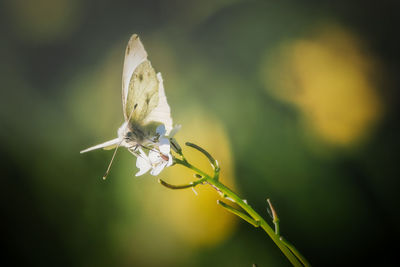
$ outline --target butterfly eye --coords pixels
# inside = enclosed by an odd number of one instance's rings
[[[128,140],[132,139],[133,135],[133,133],[129,131],[125,133],[125,139]]]

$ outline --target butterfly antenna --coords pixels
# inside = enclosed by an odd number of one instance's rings
[[[120,146],[122,142],[122,139],[118,144],[114,151],[112,158],[105,173],[103,177],[103,179],[104,181],[107,177],[109,173],[114,159],[117,151]]]
[[[103,179],[104,181],[107,177],[109,173],[114,159],[117,151],[121,144],[123,140],[123,138],[118,144],[115,149],[111,160],[105,173],[103,177]],[[137,106],[137,104],[135,104],[133,109],[128,119],[128,121],[130,120]]]

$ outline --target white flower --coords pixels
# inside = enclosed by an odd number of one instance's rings
[[[170,152],[170,144],[169,139],[164,136],[166,132],[164,125],[158,126],[156,131],[159,136],[158,142],[153,145],[149,150],[148,156],[141,148],[138,149],[139,153],[137,156],[137,160],[136,165],[139,170],[139,172],[135,175],[138,176],[145,174],[150,170],[150,175],[156,176],[166,167],[172,166],[172,156]]]
[[[139,149],[139,155],[137,155],[137,158],[136,167],[139,168],[139,172],[136,173],[136,176],[140,176],[146,173],[150,170],[152,166],[150,162],[148,157],[140,147]]]
[[[170,152],[170,144],[168,139],[166,138],[160,138],[160,142],[159,151],[150,150],[149,154],[149,158],[150,162],[152,165],[152,169],[150,173],[155,176],[156,176],[166,167],[168,167],[172,165],[172,156]]]

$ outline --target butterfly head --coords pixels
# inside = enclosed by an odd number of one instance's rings
[[[122,141],[122,145],[129,148],[140,146],[152,146],[157,143],[161,135],[155,130],[153,125],[148,125],[144,127],[134,124],[125,122],[118,130],[118,136]]]

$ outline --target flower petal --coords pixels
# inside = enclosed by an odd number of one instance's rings
[[[135,176],[140,176],[144,174],[150,170],[151,168],[152,167],[148,158],[144,153],[143,151],[140,151],[141,153],[140,157],[139,155],[136,162],[136,167],[139,168],[139,172],[136,173]]]
[[[159,149],[162,154],[167,155],[170,153],[170,143],[168,138],[163,137],[161,138],[160,138],[159,142],[160,146],[159,144]]]
[[[150,174],[154,176],[156,176],[165,168],[166,164],[165,160],[164,162],[161,163],[156,165],[151,171]]]
[[[163,161],[162,160],[162,159],[159,152],[151,150],[149,153],[149,157],[148,157],[151,164],[156,165],[154,164],[158,164]]]
[[[167,167],[171,166],[173,162],[172,155],[170,154],[168,155],[169,159],[168,162],[166,166]]]

